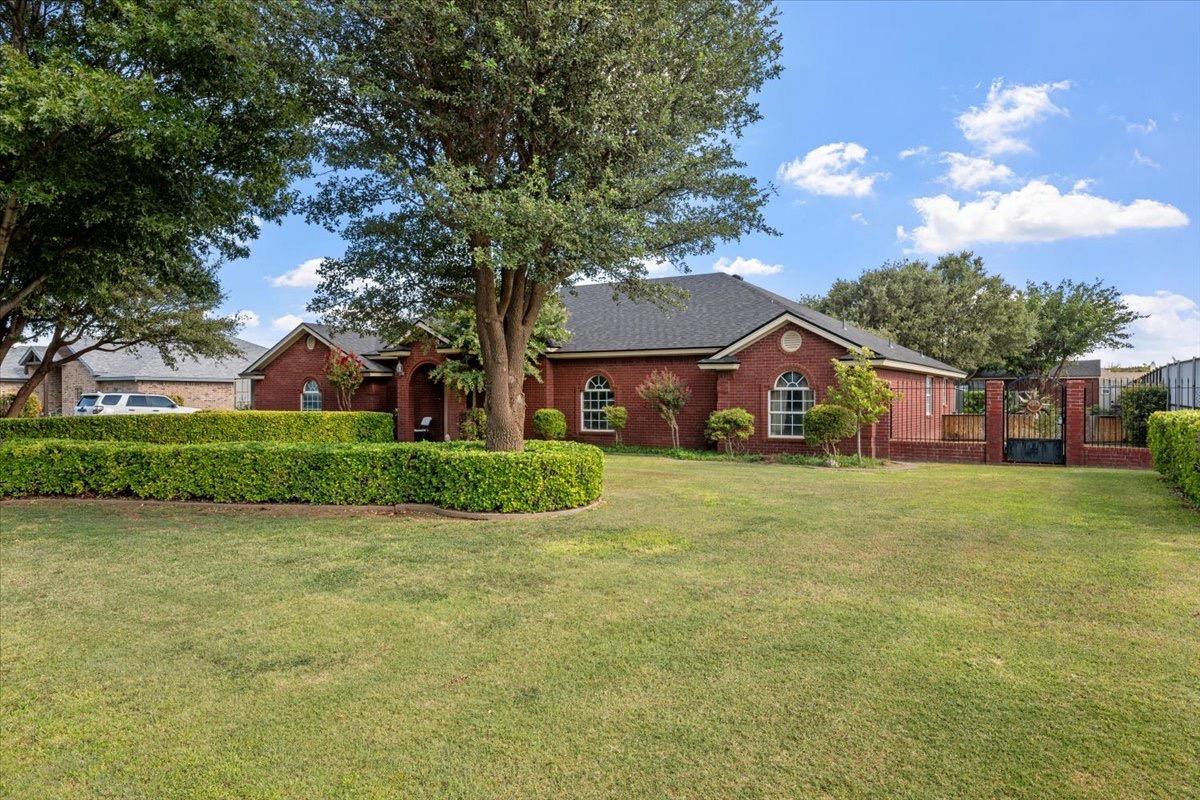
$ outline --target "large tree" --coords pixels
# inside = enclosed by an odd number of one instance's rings
[[[1025,348],[1030,338],[1031,324],[1019,291],[999,276],[987,274],[982,259],[969,251],[944,255],[931,265],[924,261],[902,261],[864,272],[855,280],[838,279],[824,297],[807,299],[808,303],[820,311],[894,338],[896,342],[972,373],[983,367],[1002,366]]]
[[[107,349],[138,344],[178,344],[183,350],[217,355],[229,348],[215,337],[220,324],[204,324],[204,313],[221,299],[213,273],[220,260],[246,255],[245,242],[256,233],[259,220],[278,218],[288,206],[290,178],[307,168],[306,104],[297,90],[306,62],[289,43],[291,5],[277,0],[0,0],[0,359],[18,342],[41,337],[56,343],[102,339]]]
[[[1117,349],[1129,347],[1129,325],[1143,316],[1133,311],[1124,302],[1118,290],[1098,280],[1089,283],[1064,280],[1055,285],[1045,282],[1028,284],[1023,295],[1028,313],[1033,322],[1033,331],[1028,346],[1009,360],[1010,368],[1022,374],[1049,376],[1058,374],[1069,361],[1099,349]]]
[[[459,354],[445,359],[432,370],[431,377],[468,398],[472,407],[476,406],[478,398],[484,391],[486,380],[479,337],[473,308],[464,306],[446,310],[427,321],[439,338],[429,337],[435,344],[458,350]],[[570,338],[567,322],[566,306],[557,295],[550,295],[544,303],[526,347],[524,375],[541,381],[540,358],[553,346],[565,344]]]
[[[474,309],[484,369],[490,450],[522,448],[525,401],[522,390],[528,342],[545,301],[562,285],[582,279],[613,281],[627,295],[665,300],[665,291],[644,282],[646,260],[666,261],[684,270],[685,258],[711,251],[717,241],[768,228],[759,212],[767,197],[734,156],[733,141],[759,114],[752,94],[779,70],[775,12],[765,0],[467,0],[455,4],[439,0],[342,0],[319,4],[312,47],[328,65],[327,79],[313,91],[325,109],[323,159],[335,173],[310,204],[311,217],[340,232],[348,244],[344,257],[326,262],[314,308],[341,323],[399,334],[411,319],[464,303]]]

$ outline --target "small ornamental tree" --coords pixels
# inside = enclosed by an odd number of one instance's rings
[[[364,380],[363,367],[357,356],[335,348],[330,353],[326,364],[325,377],[336,390],[339,410],[346,411],[351,410],[353,393],[360,387]]]
[[[718,444],[723,444],[728,455],[733,455],[735,451],[735,446],[738,441],[746,441],[754,432],[754,416],[744,408],[731,408],[711,412],[707,420],[705,430],[706,438]]]
[[[896,397],[888,383],[877,376],[871,363],[872,351],[866,347],[851,350],[852,362],[848,363],[836,359],[832,360],[836,376],[836,385],[830,388],[826,399],[828,403],[843,406],[855,414],[856,424],[857,455],[862,458],[861,430],[863,426],[874,424],[887,413]]]
[[[626,407],[617,405],[610,405],[605,407],[604,413],[609,425],[614,430],[614,438],[616,443],[620,445],[621,439],[621,433],[626,426],[628,419],[628,412]]]
[[[638,395],[651,404],[657,412],[667,423],[671,435],[672,447],[676,449],[680,448],[677,416],[690,397],[691,391],[675,373],[665,370],[655,370],[637,389]]]
[[[836,467],[837,443],[842,439],[854,435],[859,429],[857,418],[850,409],[840,405],[826,404],[818,404],[811,407],[805,417],[805,436],[808,441],[820,447],[826,455],[828,465]]]

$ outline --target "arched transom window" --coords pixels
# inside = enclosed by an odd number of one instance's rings
[[[769,394],[769,435],[773,437],[803,437],[805,415],[814,402],[813,392],[804,376],[797,372],[791,371],[779,376]]]
[[[308,380],[303,386],[301,396],[301,411],[318,411],[322,410],[322,397],[320,388],[315,380]]]
[[[614,402],[614,395],[610,382],[603,375],[594,375],[587,382],[581,394],[581,407],[582,413],[581,426],[583,431],[612,431],[604,410]]]

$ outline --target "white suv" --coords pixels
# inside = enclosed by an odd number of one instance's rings
[[[82,395],[75,408],[76,415],[93,414],[151,414],[164,413],[179,414],[194,413],[200,409],[175,404],[168,396],[132,393],[90,393]]]

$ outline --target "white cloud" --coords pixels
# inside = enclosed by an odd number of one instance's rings
[[[1188,217],[1175,206],[1142,198],[1126,204],[1078,191],[1062,194],[1056,187],[1041,180],[1034,180],[1019,189],[1007,193],[986,192],[976,201],[960,203],[947,195],[915,198],[912,203],[922,218],[922,224],[910,232],[898,229],[899,238],[912,242],[915,250],[923,252],[943,252],[981,242],[1045,242],[1068,238],[1110,235],[1123,230],[1174,227],[1188,225]]]
[[[996,79],[990,86],[986,102],[982,107],[974,106],[958,116],[957,123],[965,138],[980,147],[989,155],[1022,152],[1029,150],[1028,144],[1018,137],[1019,133],[1048,116],[1068,114],[1066,110],[1054,104],[1050,96],[1052,92],[1068,90],[1070,81],[1063,81],[1033,85],[1019,85],[1005,86],[1002,79]]]
[[[927,153],[929,149],[927,145],[922,145],[902,150],[898,156],[900,160],[905,160],[911,157],[923,155]]]
[[[805,156],[780,165],[777,171],[778,179],[816,195],[862,197],[870,195],[878,175],[862,175],[854,165],[864,163],[868,152],[866,148],[854,142],[837,142],[818,147],[808,152]]]
[[[1122,299],[1132,310],[1147,315],[1130,326],[1132,349],[1103,350],[1092,353],[1091,357],[1102,359],[1104,363],[1145,364],[1152,362],[1160,366],[1173,360],[1187,359],[1200,354],[1200,306],[1195,299],[1165,290],[1158,290],[1152,295],[1125,294]]]
[[[869,224],[864,215],[859,212],[857,212],[851,215],[851,220],[859,223],[865,226]]]
[[[276,287],[286,287],[309,288],[316,287],[320,280],[318,271],[324,260],[323,258],[315,258],[304,261],[292,270],[272,279],[272,285]]]
[[[661,277],[677,273],[677,271],[669,261],[652,258],[646,258],[641,261],[642,266],[644,266],[648,277]]]
[[[1162,166],[1152,159],[1140,153],[1140,151],[1135,148],[1133,152],[1133,163],[1138,165],[1145,166],[1156,169],[1160,169]]]
[[[240,329],[257,328],[261,323],[261,318],[259,314],[249,309],[242,309],[235,312],[234,315]]]
[[[289,313],[276,318],[272,320],[272,327],[278,330],[285,331],[291,330],[301,323],[308,321],[314,321],[314,316],[307,314],[303,316]]]
[[[1157,129],[1157,122],[1152,118],[1148,118],[1146,123],[1126,122],[1126,130],[1131,133],[1148,134]]]
[[[956,188],[964,190],[974,190],[990,184],[1008,182],[1014,179],[1015,175],[1011,169],[1005,165],[996,163],[987,158],[969,156],[958,152],[944,152],[941,159],[949,168],[943,180]]]
[[[1074,183],[1071,191],[1074,193],[1081,193],[1085,192],[1097,182],[1094,179],[1087,178],[1078,180]]]
[[[783,266],[776,264],[767,264],[755,258],[744,258],[739,256],[733,259],[723,257],[713,264],[713,271],[736,275],[772,275],[777,274],[783,270]]]

